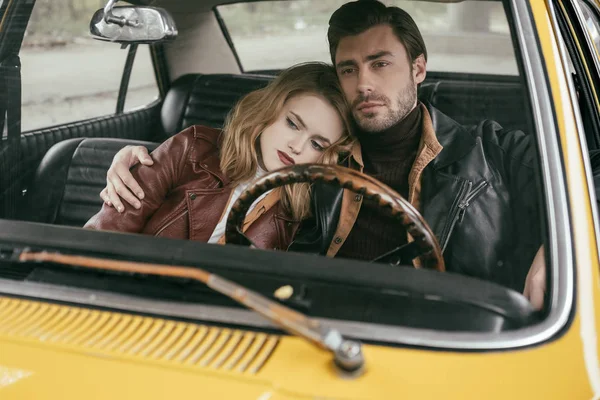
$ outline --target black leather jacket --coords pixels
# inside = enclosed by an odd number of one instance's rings
[[[424,170],[421,182],[420,210],[437,237],[443,252],[447,270],[496,282],[522,292],[527,273],[537,250],[542,244],[540,223],[543,210],[539,206],[539,194],[537,180],[537,160],[533,139],[520,131],[504,131],[498,123],[487,120],[474,127],[466,127],[461,125],[431,106],[427,105],[438,140],[444,149]],[[342,189],[319,185],[314,187],[313,196],[314,219],[302,228],[289,250],[325,254],[332,240],[339,220],[342,200]]]

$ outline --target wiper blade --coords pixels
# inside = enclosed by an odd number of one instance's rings
[[[59,264],[93,269],[184,278],[202,282],[214,290],[232,299],[257,312],[289,332],[305,339],[323,349],[330,351],[334,357],[334,362],[344,373],[358,374],[363,370],[364,360],[360,343],[346,339],[335,329],[324,326],[319,321],[271,300],[260,294],[219,276],[196,267],[176,266],[138,262],[113,260],[84,256],[47,252],[32,252],[24,249],[18,256],[18,260],[22,262],[49,262]]]

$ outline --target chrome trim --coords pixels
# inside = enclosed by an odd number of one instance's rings
[[[107,23],[113,23],[118,25],[122,27],[125,26],[130,26],[136,28],[140,27],[140,23],[137,21],[133,21],[129,20],[124,17],[120,16],[115,16],[113,13],[113,8],[115,4],[118,0],[108,0],[108,1],[103,10],[104,12],[104,21]]]
[[[600,238],[600,226],[599,211],[597,205],[598,199],[595,192],[592,188],[595,188],[590,160],[588,157],[584,157],[584,169],[586,173],[587,182],[590,193],[590,200],[593,218],[593,222],[595,229],[596,241],[598,254],[600,255],[600,241],[597,239]],[[587,147],[587,140],[585,136],[582,122],[579,117],[581,113],[577,112],[575,114],[581,141],[584,151],[589,151]],[[595,8],[595,10],[600,16],[600,8],[596,2],[591,2],[584,0],[583,1],[588,7]],[[593,56],[597,73],[600,74],[600,60],[598,56]],[[577,1],[572,2],[576,5],[577,12],[583,19],[583,14],[580,9]],[[593,38],[588,37],[592,44],[588,43],[588,46],[595,46]],[[596,93],[600,98],[600,88],[596,88]],[[584,30],[587,36],[589,33],[585,27],[586,23],[584,21]],[[578,104],[575,104],[577,111],[579,111]],[[594,49],[590,49],[591,52]]]
[[[589,157],[583,157],[584,165],[584,169],[586,176],[587,185],[590,193],[590,200],[592,211],[594,228],[598,254],[600,254],[600,241],[597,240],[600,238],[600,226],[598,214],[597,200],[594,188],[595,188],[592,171],[591,163]],[[576,11],[578,22],[583,29],[586,39],[589,52],[594,53],[595,44],[588,31],[586,22],[582,12],[578,1],[571,1]],[[584,132],[583,123],[580,116],[581,115],[578,103],[574,101],[574,112],[580,141],[584,154],[589,152],[587,145],[587,139]],[[598,56],[592,55],[597,74],[600,74],[600,60]],[[595,8],[598,13],[600,13],[600,9],[596,3],[580,0],[591,8]],[[575,89],[570,85],[571,96],[576,96]],[[600,88],[596,88],[596,93],[600,98]],[[561,47],[565,47],[561,40]]]
[[[532,103],[535,124],[540,152],[549,223],[553,301],[548,319],[539,324],[519,330],[499,333],[482,333],[448,332],[328,319],[318,319],[323,323],[339,330],[342,334],[351,338],[400,344],[455,349],[495,350],[528,346],[549,339],[560,331],[567,323],[573,304],[573,260],[569,214],[558,133],[555,125],[553,108],[541,55],[537,44],[535,32],[526,1],[510,0],[510,6],[514,15],[517,28],[517,38],[523,51],[525,74]],[[54,300],[93,306],[108,307],[121,310],[215,322],[249,326],[259,328],[274,328],[273,324],[254,312],[232,308],[141,299],[131,296],[30,282],[20,282],[0,279],[0,293]],[[564,49],[561,45],[560,51],[564,62]],[[571,93],[573,88],[567,79]],[[552,14],[554,26],[557,21]]]
[[[592,210],[594,230],[596,238],[596,242],[598,254],[600,254],[600,241],[597,240],[600,238],[600,226],[598,214],[597,200],[595,190],[592,190],[595,186],[593,179],[592,169],[589,157],[583,157],[584,165],[586,176],[587,185],[590,192],[590,201]],[[590,53],[592,53],[592,57],[597,74],[600,74],[600,61],[599,57],[595,52],[595,43],[588,30],[586,21],[580,6],[579,1],[572,1],[571,3],[574,7],[580,25],[583,29],[586,40],[586,44]],[[584,153],[589,153],[587,146],[587,139],[584,132],[583,125],[580,116],[580,111],[577,102],[574,102],[575,114],[576,122],[578,130],[580,142]],[[580,0],[588,6],[600,14],[600,9],[596,3],[584,0]],[[571,96],[576,96],[575,89],[570,86]],[[600,88],[596,88],[596,93],[600,98]]]
[[[546,78],[545,68],[541,56],[541,51],[538,47],[533,21],[529,18],[528,2],[512,0],[511,4],[516,22],[517,38],[521,46],[526,78],[532,103],[534,120],[537,133],[537,143],[539,148],[542,177],[544,185],[547,210],[549,241],[552,301],[548,317],[539,325],[521,331],[531,336],[522,338],[522,343],[532,344],[551,338],[567,323],[573,306],[574,290],[574,259],[572,245],[572,234],[566,186],[564,177],[565,172],[561,156],[560,138],[554,117],[553,103]],[[568,68],[564,56],[564,48],[559,40],[558,44],[563,68]],[[550,18],[554,31],[558,30],[554,10],[550,7]],[[570,81],[566,79],[568,85],[572,95],[573,88]]]
[[[587,51],[592,54],[592,61],[595,67],[596,73],[600,73],[600,62],[599,57],[596,53],[596,48],[595,42],[591,36],[587,27],[587,22],[584,16],[580,6],[579,1],[571,1],[570,3],[574,8],[578,25],[583,29],[583,33],[585,37],[585,44],[587,47]],[[583,2],[590,8],[596,8],[597,11],[599,7],[595,4],[587,4],[588,2],[581,0]],[[600,96],[600,93],[598,93],[598,88],[596,88],[597,95]]]
[[[278,329],[280,328],[253,311],[219,306],[177,303],[165,301],[144,299],[138,297],[41,283],[22,282],[0,279],[0,295],[11,295],[41,299],[72,303],[86,306],[103,307],[118,310],[122,312],[134,312],[154,315],[164,318],[182,318],[194,320],[203,323],[222,323],[239,325],[262,329]],[[502,333],[489,334],[473,332],[446,332],[368,323],[321,318],[315,318],[321,323],[338,330],[345,337],[355,339],[417,346],[442,347],[453,349],[499,349],[516,347],[514,343],[522,338],[524,330]],[[492,340],[500,345],[491,345]]]
[[[241,324],[261,328],[275,328],[272,323],[258,314],[248,310],[243,310],[226,307],[198,305],[187,303],[174,303],[166,301],[150,300],[132,296],[100,291],[95,291],[51,284],[28,282],[17,282],[12,280],[0,279],[0,296],[8,294],[23,297],[42,299],[99,307],[113,308],[127,312],[136,312],[184,318],[192,318],[196,320]]]

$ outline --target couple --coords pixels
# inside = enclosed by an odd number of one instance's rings
[[[540,212],[535,177],[536,159],[532,139],[519,131],[506,132],[494,121],[484,121],[474,128],[463,127],[431,106],[418,102],[417,87],[426,77],[427,52],[421,35],[412,17],[398,7],[388,7],[375,0],[362,0],[342,5],[329,20],[328,38],[334,69],[315,62],[290,68],[265,89],[247,95],[231,112],[222,133],[205,127],[193,126],[165,142],[152,155],[154,165],[144,149],[127,147],[118,153],[109,172],[107,188],[100,194],[105,202],[102,211],[89,221],[86,227],[140,232],[221,243],[227,208],[254,177],[291,163],[336,162],[341,153],[342,164],[371,175],[403,195],[420,211],[436,235],[443,250],[447,270],[493,281],[523,292],[537,308],[542,308],[546,283]],[[258,200],[245,219],[244,231],[258,246],[316,252],[324,255],[371,260],[399,246],[406,237],[397,223],[370,206],[362,207],[362,198],[347,191],[320,187],[298,186],[292,189],[274,190]],[[128,169],[140,160],[144,165],[133,168],[133,178]],[[134,207],[121,205],[120,194]],[[142,201],[136,200],[126,187],[138,194]],[[348,121],[346,103],[354,121]]]

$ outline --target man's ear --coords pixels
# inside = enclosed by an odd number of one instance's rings
[[[413,62],[413,78],[415,82],[417,85],[421,83],[425,80],[426,74],[426,66],[427,62],[423,54],[420,54]]]

